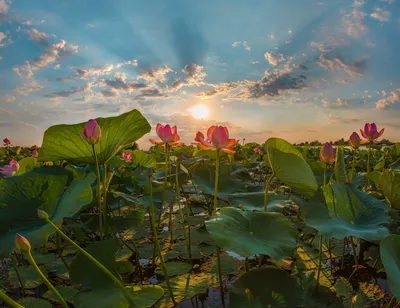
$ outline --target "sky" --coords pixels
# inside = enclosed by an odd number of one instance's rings
[[[91,118],[115,116],[134,109],[140,110],[154,128],[157,123],[176,125],[183,141],[190,143],[198,130],[204,131],[211,125],[226,125],[232,138],[262,142],[271,137],[284,138],[291,142],[319,140],[328,141],[349,137],[353,131],[359,132],[366,122],[376,122],[378,129],[385,128],[384,138],[400,142],[400,0],[246,0],[191,1],[183,0],[153,0],[149,1],[127,0],[0,0],[0,138],[8,137],[18,145],[41,145],[44,131],[52,125],[84,122]],[[207,106],[208,116],[198,119],[193,117],[192,110],[199,105]],[[150,146],[148,139],[156,136],[153,129],[138,142],[144,148]]]

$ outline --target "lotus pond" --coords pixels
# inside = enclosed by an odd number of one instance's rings
[[[361,132],[363,140],[354,132],[349,139],[350,147],[325,145],[321,147],[295,146],[282,139],[270,138],[262,144],[249,143],[244,145],[229,137],[228,127],[212,126],[206,134],[198,132],[190,146],[180,143],[177,127],[157,125],[156,131],[161,140],[150,140],[154,145],[148,151],[138,150],[136,141],[150,132],[151,126],[138,110],[134,110],[116,117],[102,118],[74,125],[56,125],[45,131],[41,148],[23,148],[13,145],[7,137],[0,151],[0,271],[0,307],[25,307],[29,308],[66,307],[88,308],[203,307],[261,308],[268,307],[400,307],[400,243],[398,211],[400,207],[400,143],[382,147],[375,142],[384,131],[378,132],[375,124],[367,124]]]

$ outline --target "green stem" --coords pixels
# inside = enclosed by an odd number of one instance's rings
[[[386,307],[386,308],[390,308],[393,306],[393,302],[394,303],[396,298],[394,297],[396,296],[392,296],[392,297],[387,306]]]
[[[355,263],[356,267],[353,271],[349,278],[348,277],[348,281],[349,279],[350,281],[353,276],[357,271],[359,266],[356,250],[353,240],[353,237],[350,237],[350,240],[354,256]]]
[[[246,289],[245,293],[246,291],[247,300],[248,308],[252,308],[251,295],[250,290],[248,289]]]
[[[61,259],[65,266],[68,271],[70,270],[70,269],[64,258],[64,255],[63,257],[62,253],[60,234],[58,233],[56,233],[56,240],[57,250]]]
[[[356,151],[354,148],[353,153],[352,168],[351,177],[351,181],[352,181],[354,177],[355,167]]]
[[[190,263],[192,263],[191,257],[189,244],[187,236],[185,222],[183,213],[181,205],[180,196],[179,178],[178,174],[179,172],[179,168],[180,164],[179,161],[177,161],[176,166],[175,184],[176,194],[176,199],[179,209],[183,231],[184,236],[187,247],[189,258]]]
[[[327,243],[329,255],[330,261],[330,270],[331,274],[333,273],[333,269],[332,254],[331,239],[327,239]]]
[[[192,264],[191,244],[191,226],[189,218],[189,210],[188,205],[186,202],[185,207],[186,217],[188,225],[188,247],[189,259],[191,262]]]
[[[249,261],[247,257],[245,259],[245,269],[247,273],[249,270]]]
[[[61,304],[62,308],[66,308],[70,307],[68,305],[60,294],[48,280],[45,276],[41,271],[37,265],[35,261],[32,256],[30,250],[26,255],[26,256],[29,262],[34,269],[41,278],[42,279],[44,283],[48,288],[54,295]]]
[[[220,156],[220,149],[217,149],[216,152],[215,172],[214,194],[213,207],[213,208],[210,212],[209,210],[209,215],[211,216],[216,213],[217,209],[218,197],[218,192],[219,174]]]
[[[325,187],[326,183],[326,178],[327,168],[327,164],[324,164],[324,171],[323,184]]]
[[[344,266],[345,254],[347,241],[346,243],[346,236],[343,240],[343,244],[342,257],[341,264],[341,268],[342,270]]]
[[[274,173],[272,173],[272,174],[267,181],[265,185],[264,198],[264,212],[267,212],[268,196],[270,183],[271,183],[274,176]]]
[[[317,281],[316,288],[318,291],[320,275],[322,264],[323,245],[323,236],[321,232],[320,234],[319,251],[318,269],[317,276]]]
[[[150,203],[148,208],[150,215],[149,215],[151,219],[151,226],[153,230],[155,246],[156,246],[164,276],[167,286],[169,294],[170,297],[175,308],[177,306],[174,296],[170,283],[168,274],[167,269],[165,265],[160,245],[156,228],[156,223],[154,217],[154,209],[153,200],[152,183],[150,175],[149,177],[149,181],[150,199]]]
[[[217,265],[219,280],[220,291],[221,299],[222,303],[224,303],[224,290],[222,276],[221,262],[220,259],[219,248],[217,244],[216,246],[216,251]]]
[[[58,233],[67,241],[73,246],[82,254],[85,256],[103,271],[107,276],[113,280],[115,284],[119,286],[123,291],[124,287],[124,284],[117,278],[103,265],[96,259],[77,244],[64,233],[48,218],[44,220]]]
[[[108,219],[107,197],[108,185],[108,171],[107,164],[104,164],[104,168],[103,185],[103,214],[104,228],[104,232],[106,236],[107,236],[109,232]]]
[[[97,197],[98,209],[99,221],[99,225],[100,239],[103,240],[102,216],[101,201],[101,183],[99,165],[98,158],[95,150],[95,146],[93,143],[92,148],[93,153],[95,160],[96,168],[97,188]]]
[[[8,296],[1,290],[0,291],[0,300],[1,300],[6,304],[8,305],[12,308],[23,308],[25,307],[16,302]]]
[[[367,175],[364,189],[367,190],[369,185],[369,180],[368,176],[370,172],[370,161],[371,149],[371,145],[369,144],[368,148],[367,165]]]

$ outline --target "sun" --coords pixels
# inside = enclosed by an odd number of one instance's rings
[[[200,104],[202,105],[197,105],[188,110],[191,111],[192,115],[195,119],[200,119],[208,117],[209,111],[207,107],[207,106]]]

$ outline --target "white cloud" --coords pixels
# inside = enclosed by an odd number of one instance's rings
[[[137,78],[139,80],[143,80],[150,84],[153,84],[159,82],[164,82],[167,80],[166,75],[167,74],[173,71],[172,70],[172,69],[167,66],[160,66],[162,67],[143,70]]]
[[[346,99],[339,98],[336,100],[332,100],[334,101],[323,99],[321,101],[322,103],[325,108],[333,109],[346,108],[350,107],[351,103],[350,104],[350,100]]]
[[[385,109],[390,109],[392,104],[396,103],[400,103],[400,88],[398,88],[390,93],[389,95],[379,100],[375,103],[376,107],[376,109],[384,110]]]
[[[368,29],[366,25],[364,20],[367,14],[361,10],[365,3],[363,0],[355,0],[353,3],[353,8],[350,12],[346,12],[342,19],[344,31],[346,32],[346,34],[354,38],[360,38]]]
[[[276,66],[279,65],[280,62],[284,60],[283,54],[274,54],[267,52],[264,55],[265,60],[271,64],[272,66]]]
[[[7,13],[9,9],[9,4],[10,2],[6,0],[0,0],[0,22],[4,21],[6,18]]]
[[[35,81],[31,81],[33,82],[28,83],[14,89],[14,90],[17,94],[25,96],[29,94],[28,93],[39,91],[44,88],[43,87],[43,86],[39,84]]]
[[[232,45],[232,47],[236,47],[241,45],[246,51],[251,51],[251,47],[249,46],[247,41],[242,41],[244,42],[239,41],[235,41]]]
[[[387,10],[380,8],[376,8],[374,12],[371,14],[369,15],[373,18],[376,19],[381,22],[388,22],[390,18],[391,14],[391,12]]]

